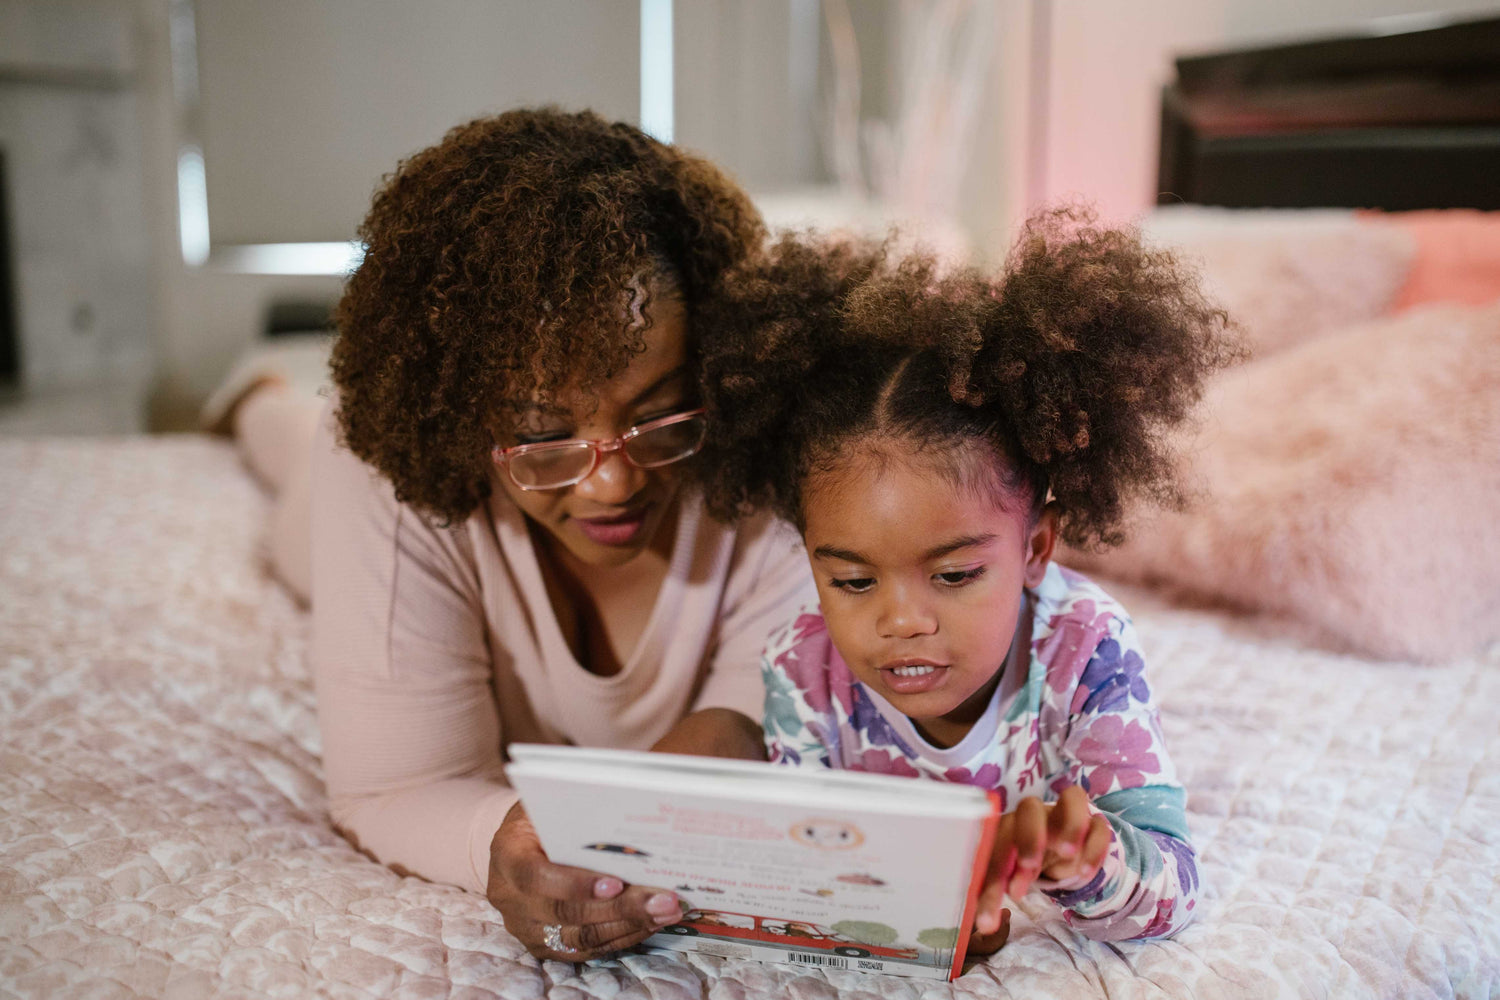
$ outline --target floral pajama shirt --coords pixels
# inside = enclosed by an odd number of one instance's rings
[[[1031,598],[1033,609],[1029,669],[1023,678],[1014,670],[1003,677],[983,716],[956,746],[941,749],[928,744],[910,720],[856,679],[832,644],[822,615],[810,609],[771,637],[761,662],[767,691],[764,724],[770,761],[788,765],[848,769],[971,784],[996,792],[1006,813],[1028,795],[1052,803],[1064,787],[1080,785],[1114,830],[1114,840],[1100,870],[1092,878],[1035,884],[1062,907],[1066,921],[1086,936],[1107,941],[1172,935],[1191,919],[1200,883],[1185,816],[1185,793],[1166,752],[1134,627],[1121,606],[1085,577],[1053,564]]]

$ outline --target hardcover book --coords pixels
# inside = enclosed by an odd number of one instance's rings
[[[647,940],[647,946],[718,955],[943,980],[959,974],[999,811],[994,796],[971,786],[856,772],[796,768],[746,761],[546,745],[512,744],[507,772],[552,862],[616,875],[627,883],[670,889],[682,900],[684,917]]]

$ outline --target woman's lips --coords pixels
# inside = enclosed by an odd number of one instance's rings
[[[881,677],[887,689],[896,694],[916,694],[932,690],[943,684],[949,667],[923,659],[904,659],[887,663],[880,668]]]
[[[574,522],[583,535],[596,544],[607,546],[621,546],[631,544],[643,529],[647,518],[647,508],[642,508],[622,514],[593,518],[573,518]]]

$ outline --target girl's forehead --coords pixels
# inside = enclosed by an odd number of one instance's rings
[[[873,448],[849,452],[809,475],[803,485],[803,519],[810,532],[854,535],[893,528],[898,531],[950,530],[983,522],[989,524],[1025,518],[1025,505],[1011,498],[992,466],[966,464],[962,455],[940,455],[930,449],[917,451]]]
[[[851,440],[814,463],[803,485],[804,497],[832,491],[864,491],[877,486],[939,499],[972,500],[1010,507],[1009,491],[1005,488],[1004,459],[983,442],[938,443],[914,441],[882,435],[865,435]]]

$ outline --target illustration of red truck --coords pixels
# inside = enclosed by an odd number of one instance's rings
[[[818,950],[853,958],[872,957],[913,960],[919,958],[918,949],[890,947],[856,941],[831,929],[807,922],[719,911],[693,909],[687,912],[679,923],[662,928],[663,933],[691,936],[703,935],[716,938],[764,943],[802,950]]]

